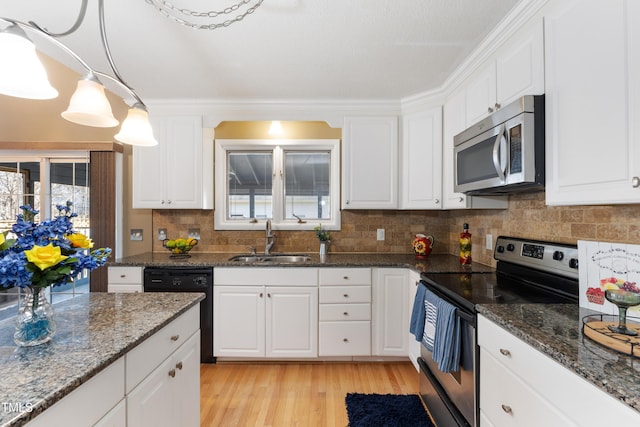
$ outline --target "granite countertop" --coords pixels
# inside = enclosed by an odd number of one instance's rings
[[[0,377],[3,385],[0,391],[0,402],[27,405],[33,410],[29,412],[12,412],[0,407],[0,426],[21,426],[81,385],[184,312],[205,298],[203,293],[157,293],[149,294],[139,293],[123,294],[89,293],[54,305],[57,333],[50,342],[34,347],[17,347],[13,340],[14,318],[0,322]]]
[[[506,330],[614,397],[640,412],[640,359],[611,350],[593,341],[582,333],[582,320],[585,316],[601,314],[572,304],[528,304],[518,305],[504,304],[478,305],[478,312],[502,327]]]
[[[239,267],[254,266],[267,267],[271,266],[276,267],[288,266],[295,267],[397,267],[410,268],[419,272],[444,273],[470,272],[479,273],[490,273],[496,271],[492,267],[477,263],[461,266],[457,256],[446,254],[431,254],[426,260],[417,260],[413,254],[356,253],[331,253],[327,255],[325,261],[322,263],[318,254],[308,254],[312,261],[301,263],[246,263],[229,261],[230,256],[239,255],[235,253],[192,253],[190,258],[171,258],[168,252],[148,253],[126,257],[109,263],[113,266],[173,267]]]

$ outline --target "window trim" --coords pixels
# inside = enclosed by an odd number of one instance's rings
[[[284,139],[280,140],[266,139],[216,139],[215,144],[215,183],[214,230],[265,230],[266,219],[251,223],[252,219],[231,221],[226,218],[227,184],[227,151],[258,151],[273,150],[273,158],[275,175],[273,179],[272,226],[274,230],[311,230],[320,224],[326,230],[340,230],[341,224],[340,197],[340,141],[336,139]],[[330,166],[331,219],[311,219],[303,223],[298,223],[296,219],[285,220],[283,208],[284,186],[282,177],[276,165],[284,170],[284,151],[328,151],[330,155]]]

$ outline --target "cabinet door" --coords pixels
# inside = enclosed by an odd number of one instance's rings
[[[214,356],[262,357],[265,353],[265,329],[264,325],[265,313],[265,288],[261,286],[216,286],[214,288]]]
[[[266,331],[266,347],[265,356],[270,357],[317,357],[318,327],[318,287],[266,287],[267,298],[265,327]]]
[[[519,30],[516,36],[506,45],[500,49],[496,57],[496,104],[493,108],[500,108],[514,101],[524,95],[539,95],[544,93],[544,60],[543,27],[541,20],[536,19],[530,27]]]
[[[176,425],[187,427],[196,427],[200,426],[200,331],[198,331],[174,354],[173,359],[176,374],[173,378],[174,406],[174,410],[176,418]]]
[[[203,187],[202,170],[203,161],[202,120],[201,116],[181,116],[168,118],[167,129],[166,160],[164,164],[164,171],[166,175],[166,201],[164,207],[174,209],[202,208]]]
[[[639,114],[637,77],[640,73],[640,40],[638,36],[640,13],[637,2],[620,0],[583,2],[574,0],[562,2],[545,17],[546,85],[546,202],[551,205],[595,204],[610,203],[639,203],[640,189],[635,186],[640,175],[638,133]]]
[[[489,60],[478,73],[474,75],[466,87],[466,126],[468,127],[472,125],[486,117],[495,110],[496,98],[496,65],[494,60]]]
[[[173,409],[175,404],[171,387],[171,383],[172,379],[168,373],[174,368],[173,358],[169,357],[134,389],[127,396],[127,425],[142,427],[149,427],[174,425],[174,413]]]
[[[398,209],[398,169],[397,165],[398,153],[398,130],[397,117],[351,117],[345,118],[343,131],[342,158],[342,209]]]
[[[451,95],[447,100],[444,106],[443,129],[443,164],[442,168],[443,174],[443,208],[448,209],[457,209],[466,207],[466,196],[462,193],[458,193],[454,191],[455,174],[454,165],[454,136],[466,129],[466,109],[465,92],[462,90]]]
[[[411,114],[403,116],[401,154],[402,152],[401,185],[401,196],[400,209],[441,209],[442,187],[442,113],[441,106],[430,110]]]
[[[407,303],[408,299],[407,270],[403,268],[379,268],[374,276],[373,289],[372,355],[389,356],[406,356],[408,352],[409,332],[409,313]]]
[[[143,147],[133,146],[132,169],[132,208],[159,208],[165,200],[165,147],[167,143],[166,132],[166,120],[150,116],[149,119],[153,129],[154,135],[158,141],[158,145],[151,147]]]

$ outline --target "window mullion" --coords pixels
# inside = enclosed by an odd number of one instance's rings
[[[274,223],[282,223],[284,219],[284,211],[283,207],[284,203],[284,196],[283,198],[284,190],[284,164],[283,149],[279,146],[275,146],[273,149],[273,169],[272,196],[273,198],[272,213]]]

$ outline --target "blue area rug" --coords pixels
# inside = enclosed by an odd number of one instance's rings
[[[369,394],[348,393],[345,400],[350,427],[435,427],[424,407],[420,398],[418,395]]]

